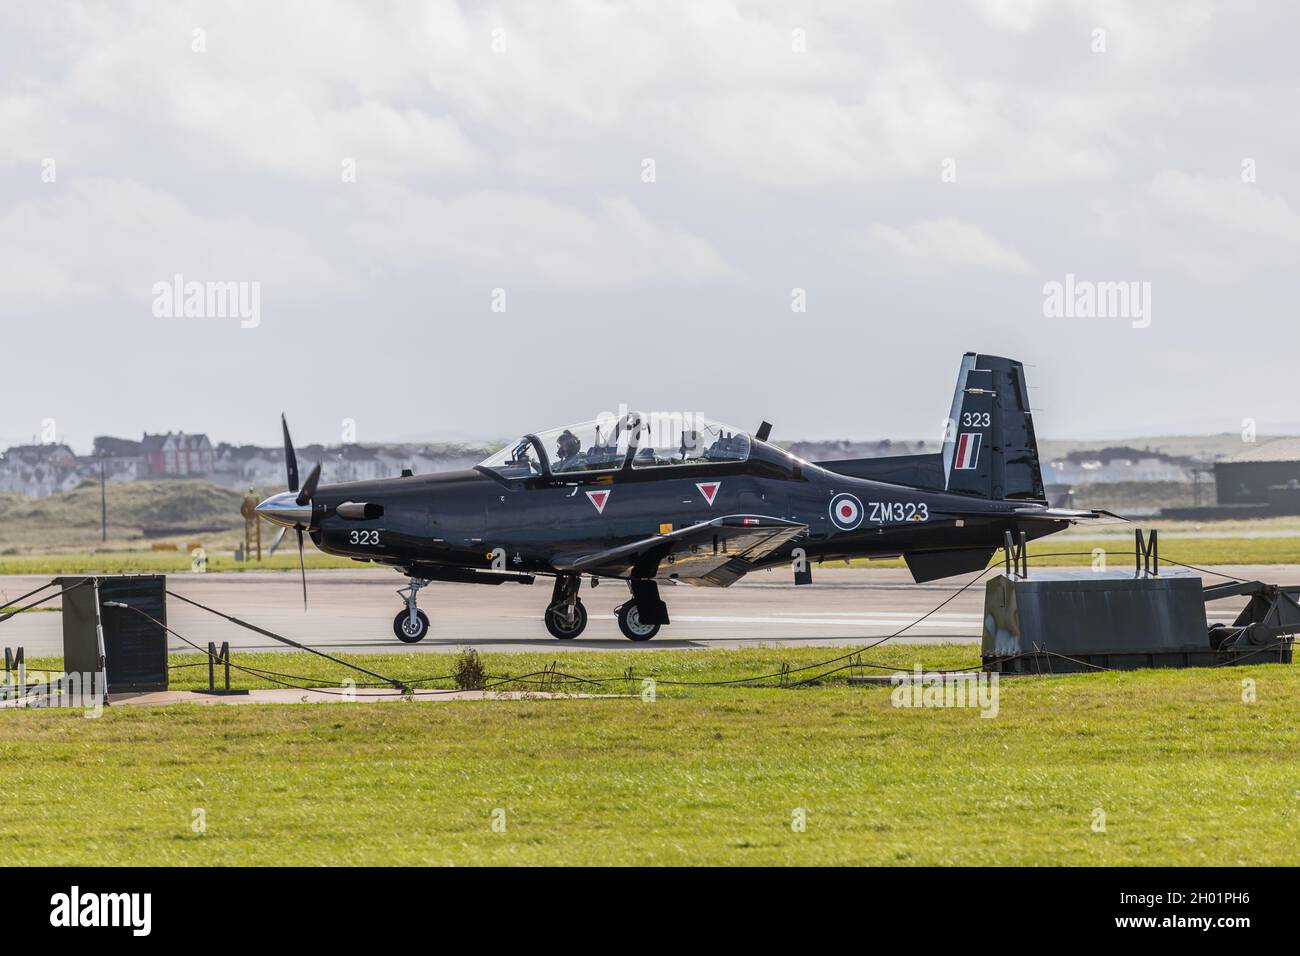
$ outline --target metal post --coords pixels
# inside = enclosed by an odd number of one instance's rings
[[[97,665],[98,671],[97,677],[102,686],[98,690],[105,705],[109,704],[108,697],[108,689],[106,673],[106,653],[102,620],[102,611],[100,601],[99,578],[92,578],[93,597],[94,601],[96,621],[96,632],[98,651]]]
[[[216,654],[216,650],[214,642],[210,641],[207,648],[208,658],[209,691],[215,691],[214,659]]]
[[[1145,543],[1141,529],[1135,529],[1135,575],[1139,576],[1144,573],[1153,576],[1159,576],[1158,535],[1158,530],[1151,530],[1149,539]]]
[[[19,646],[16,650],[16,655],[11,648],[5,647],[4,651],[5,665],[5,693],[8,697],[13,685],[12,674],[16,670],[19,675],[19,694],[25,693],[25,652],[23,647]]]
[[[106,542],[107,538],[106,511],[106,471],[104,458],[101,454],[100,464],[101,462],[101,542]]]
[[[1009,530],[1004,532],[1004,542],[1003,546],[1005,555],[1004,564],[1007,575],[1027,579],[1028,575],[1027,542],[1027,536],[1024,531],[1020,531],[1018,544],[1013,538],[1012,534]]]

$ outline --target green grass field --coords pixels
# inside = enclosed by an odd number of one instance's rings
[[[1163,559],[1201,567],[1218,564],[1285,564],[1300,563],[1300,536],[1292,537],[1161,537],[1159,544],[1159,554]],[[1030,561],[1041,566],[1085,566],[1093,564],[1096,549],[1104,550],[1107,566],[1118,568],[1133,567],[1134,543],[1132,537],[1087,538],[1064,534],[1029,543]],[[854,566],[889,567],[903,567],[903,561],[854,561]],[[1000,565],[1003,555],[999,550],[992,563]]]
[[[0,575],[35,574],[43,575],[141,573],[189,573],[192,569],[192,556],[186,551],[139,551],[124,550],[104,552],[74,552],[0,556]],[[231,553],[207,552],[207,572],[242,572],[260,570],[299,571],[298,557],[294,545],[287,545],[272,556],[264,556],[262,561],[236,562]],[[304,552],[304,563],[308,569],[337,569],[370,567],[369,563],[325,554],[310,548]]]
[[[592,677],[656,676],[658,700],[610,699],[109,709],[99,720],[57,711],[0,712],[0,860],[9,864],[1047,864],[1294,864],[1300,855],[1300,822],[1291,811],[1300,792],[1299,672],[1280,665],[1004,680],[995,719],[971,709],[895,709],[888,688],[847,686],[839,674],[813,687],[682,687],[670,680],[727,680],[827,660],[837,649],[566,653],[561,670]],[[885,646],[864,654],[864,662],[902,668],[973,664],[975,647]],[[307,654],[237,655],[236,662],[336,683],[344,672]],[[410,678],[447,668],[446,658],[393,654],[364,658],[370,669]],[[555,655],[484,655],[489,673],[518,675],[544,667]],[[177,686],[206,680],[206,668],[177,668]],[[1258,685],[1254,704],[1241,699],[1245,677]],[[206,833],[190,828],[196,810],[203,810]],[[804,833],[790,827],[799,808],[807,819]],[[1105,833],[1093,832],[1098,808],[1105,813]],[[492,829],[495,811],[504,812],[505,832]]]

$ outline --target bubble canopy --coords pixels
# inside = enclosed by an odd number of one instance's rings
[[[666,413],[645,415],[611,416],[527,435],[499,450],[479,465],[504,478],[524,478],[541,476],[615,471],[623,467],[631,455],[631,468],[640,469],[747,462],[754,442],[746,432],[692,413]]]

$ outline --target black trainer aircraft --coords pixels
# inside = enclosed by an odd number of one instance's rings
[[[620,630],[631,641],[650,640],[670,618],[658,591],[660,582],[726,587],[752,570],[791,565],[797,584],[811,582],[811,564],[834,559],[902,556],[917,583],[984,568],[1010,532],[1033,540],[1104,513],[1050,507],[1045,498],[1023,367],[1011,359],[968,353],[963,357],[941,453],[817,462],[804,461],[769,443],[767,422],[753,435],[690,414],[630,413],[604,416],[595,422],[526,435],[470,470],[320,486],[319,463],[300,486],[294,449],[282,417],[289,490],[262,501],[256,511],[271,522],[296,530],[301,564],[304,531],[321,551],[391,566],[410,578],[393,630],[403,642],[419,642],[429,631],[429,618],[417,606],[418,591],[432,581],[531,585],[539,575],[555,579],[543,620],[553,637],[572,640],[584,630],[588,616],[578,593],[583,577],[625,581],[631,596],[616,612]]]

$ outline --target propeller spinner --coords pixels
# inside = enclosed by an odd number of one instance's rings
[[[282,426],[288,491],[271,496],[256,506],[256,513],[270,522],[282,526],[281,530],[270,546],[269,553],[273,554],[290,528],[296,532],[303,588],[304,610],[307,604],[303,532],[311,527],[313,516],[312,500],[320,479],[321,463],[316,464],[300,488],[296,456],[285,417],[282,413]]]

